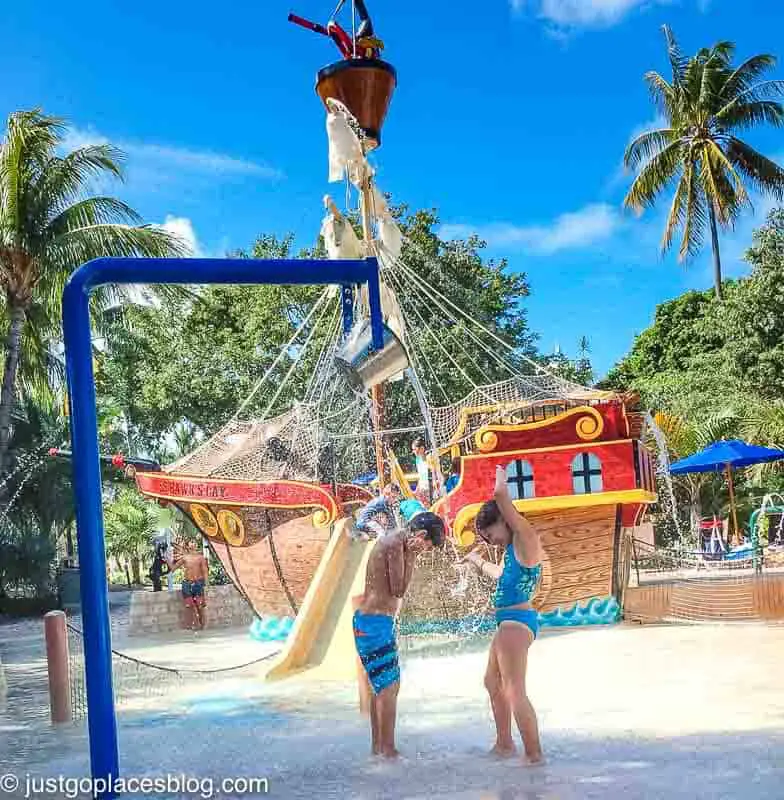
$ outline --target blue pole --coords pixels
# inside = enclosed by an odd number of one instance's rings
[[[374,349],[383,348],[383,320],[381,308],[378,264],[375,258],[359,261],[331,260],[179,259],[100,258],[83,265],[72,274],[63,292],[63,322],[67,379],[71,404],[71,427],[73,479],[79,553],[90,758],[92,777],[117,779],[119,772],[119,753],[112,681],[110,617],[106,579],[101,480],[89,310],[89,297],[92,290],[104,284],[280,284],[349,285],[367,282]],[[111,798],[115,794],[109,790],[101,796]]]
[[[134,283],[151,284],[203,284],[246,285],[267,284],[300,285],[354,284],[368,282],[372,296],[374,283],[376,298],[380,298],[379,291],[378,264],[375,258],[363,260],[340,260],[318,259],[309,260],[287,259],[262,260],[254,259],[189,259],[99,258],[85,264],[73,273],[69,282],[80,284],[88,291],[100,285],[113,283],[122,284]],[[371,310],[374,303],[371,296]]]
[[[119,777],[119,756],[112,679],[110,618],[106,575],[100,467],[89,311],[89,292],[78,282],[73,281],[66,285],[63,300],[63,326],[70,405],[73,477],[80,570],[80,582],[91,772],[94,777]],[[115,793],[109,792],[103,797],[113,797]]]
[[[380,294],[380,282],[376,260],[374,259],[368,259],[374,263],[375,267],[374,271],[367,277],[369,306],[371,319],[372,345],[375,350],[379,351],[383,349],[384,341],[384,336],[383,315]]]
[[[343,285],[341,288],[341,303],[342,309],[343,331],[344,337],[349,335],[353,324],[354,310],[354,287],[350,285]]]

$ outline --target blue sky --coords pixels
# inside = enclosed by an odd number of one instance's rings
[[[447,233],[479,232],[490,243],[489,252],[528,274],[531,285],[530,320],[544,350],[574,351],[579,336],[589,336],[596,365],[603,372],[630,347],[634,335],[650,324],[656,304],[691,288],[707,288],[711,281],[708,254],[685,267],[658,254],[663,210],[637,219],[623,212],[620,205],[628,180],[619,165],[630,136],[656,120],[642,78],[647,69],[667,69],[660,25],[670,23],[687,52],[720,39],[736,40],[740,57],[763,51],[783,56],[784,4],[761,0],[729,0],[451,0],[367,0],[400,78],[377,161],[380,187],[411,207],[437,207]],[[151,222],[166,222],[191,238],[199,252],[212,255],[247,245],[261,232],[296,233],[299,244],[311,243],[319,230],[322,195],[329,190],[324,115],[313,90],[315,71],[335,57],[330,42],[286,24],[288,11],[324,21],[334,5],[332,0],[268,0],[217,5],[200,0],[126,3],[80,0],[78,13],[72,4],[44,0],[35,4],[2,4],[3,47],[0,51],[0,113],[34,105],[71,120],[71,144],[106,139],[126,149],[127,184],[115,190]],[[738,275],[745,270],[741,257],[752,231],[772,203],[762,201],[722,242],[727,275]],[[780,131],[753,131],[749,140],[772,157],[784,157]]]

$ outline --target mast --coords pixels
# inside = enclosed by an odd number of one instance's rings
[[[384,382],[374,385],[371,389],[372,413],[372,426],[374,434],[374,447],[379,489],[383,489],[386,483],[384,460],[382,432],[385,424],[384,405]],[[360,185],[363,235],[367,257],[377,256],[372,224],[371,205],[373,199],[372,184],[372,174],[369,169],[365,169]],[[363,152],[365,147],[363,142]]]
[[[374,26],[364,0],[356,0],[352,7],[352,14],[359,14],[360,26],[349,35],[334,19],[344,4],[341,0],[328,23],[324,25],[290,14],[289,22],[331,39],[340,52],[342,59],[321,69],[317,75],[316,92],[329,111],[331,102],[337,102],[350,112],[361,131],[360,141],[363,157],[381,145],[381,131],[397,81],[396,69],[380,57],[385,45],[376,35]],[[382,489],[386,482],[382,432],[384,428],[384,381],[371,387],[374,446],[379,485]],[[372,219],[373,195],[372,172],[366,162],[358,187],[362,198],[362,224],[366,258],[377,256]],[[348,291],[344,291],[344,308],[349,304]]]

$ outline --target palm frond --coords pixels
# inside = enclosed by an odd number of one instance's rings
[[[717,43],[711,48],[709,60],[718,60],[722,66],[727,67],[731,62],[736,51],[736,46],[734,42],[728,41],[722,41]]]
[[[644,79],[648,85],[650,94],[653,101],[656,106],[669,120],[673,120],[677,114],[678,100],[678,90],[656,71],[650,71],[645,74]]]
[[[188,254],[187,244],[179,237],[158,227],[149,225],[136,227],[114,224],[95,224],[69,230],[53,239],[50,246],[50,251],[57,256],[58,263],[70,272],[88,261],[110,254],[116,257],[142,257],[151,258],[178,257]]]
[[[698,451],[717,441],[733,438],[737,435],[740,421],[737,415],[729,410],[708,415],[698,423],[694,425],[695,440]]]
[[[739,99],[735,103],[725,106],[714,118],[716,122],[724,131],[739,130],[747,130],[762,124],[769,124],[775,127],[784,127],[784,106],[779,102],[772,100],[758,100],[751,102],[745,102]]]
[[[727,157],[747,178],[758,192],[773,195],[779,202],[784,201],[784,169],[739,139],[732,137],[727,142]]]
[[[37,213],[33,217],[37,225],[43,228],[74,201],[82,198],[91,180],[106,177],[122,181],[124,177],[122,166],[125,157],[122,151],[109,144],[85,146],[62,157],[52,156],[46,164],[39,179],[33,186],[33,194]]]
[[[670,249],[675,232],[685,224],[686,206],[685,201],[687,196],[689,183],[685,174],[679,180],[673,199],[661,244],[661,248],[662,252],[666,252]]]
[[[673,85],[676,86],[682,81],[685,69],[688,61],[682,52],[672,31],[668,25],[664,25],[662,29],[666,42],[669,60],[673,78]]]
[[[681,162],[682,144],[677,140],[667,146],[660,152],[651,158],[638,174],[624,200],[624,206],[640,212],[654,204],[656,198],[676,176],[679,165]]]
[[[711,198],[718,215],[719,220],[723,226],[730,226],[743,206],[751,206],[751,202],[742,180],[720,147],[714,141],[706,142],[701,160],[703,188],[706,196]]]
[[[745,439],[762,446],[784,449],[784,401],[775,401],[773,402],[760,402],[751,406],[742,419],[742,432]]]
[[[687,184],[686,192],[685,223],[683,227],[683,235],[679,252],[679,260],[683,261],[697,253],[703,244],[705,227],[707,220],[707,213],[705,201],[698,179],[696,166],[691,159],[684,169],[684,179]]]
[[[767,54],[758,54],[747,59],[735,68],[727,77],[720,90],[720,96],[728,99],[733,98],[752,87],[763,75],[774,67],[777,61],[774,56]]]
[[[50,221],[42,237],[46,240],[54,239],[71,231],[102,224],[141,224],[141,217],[127,204],[117,199],[109,197],[91,197],[75,203],[66,208]]]
[[[664,150],[677,136],[676,131],[671,128],[663,128],[642,133],[629,144],[624,155],[624,163],[627,168],[636,169],[641,163],[646,162]]]

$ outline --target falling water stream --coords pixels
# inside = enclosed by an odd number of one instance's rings
[[[684,542],[684,537],[681,524],[677,512],[677,505],[672,477],[670,470],[670,462],[666,438],[663,432],[650,413],[646,411],[645,420],[646,427],[652,436],[657,446],[656,463],[656,471],[660,487],[664,485],[666,492],[664,498],[659,492],[659,503],[665,510],[672,520],[680,542]]]

